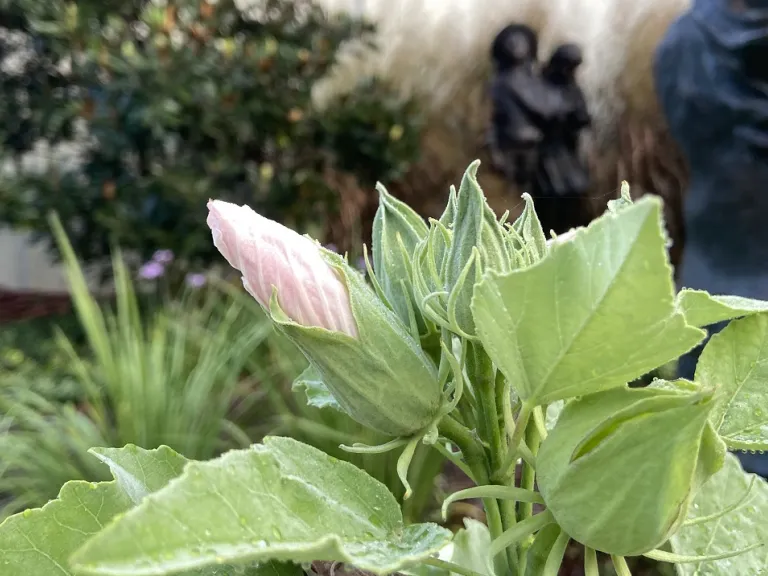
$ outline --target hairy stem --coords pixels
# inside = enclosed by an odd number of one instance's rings
[[[487,462],[482,448],[470,431],[449,415],[442,418],[438,426],[440,434],[447,438],[460,448],[465,462],[471,471],[478,485],[485,485],[490,484],[490,479]],[[484,498],[483,503],[486,513],[488,526],[492,541],[500,536],[504,531],[498,501],[492,498]],[[494,559],[494,567],[497,574],[515,574],[511,570],[506,557],[501,554]]]
[[[535,470],[533,466],[524,460],[522,464],[521,475],[521,488],[528,491],[533,491],[535,483]],[[530,421],[525,434],[527,442],[533,453],[537,453],[541,438],[537,426],[530,424],[534,423]],[[527,558],[526,552],[531,543],[531,539],[529,538],[521,542],[519,555],[518,568],[520,573],[525,573]],[[524,502],[520,502],[518,509],[518,521],[523,522],[532,515],[532,503]]]
[[[507,451],[507,455],[502,464],[496,471],[495,476],[500,479],[514,478],[514,469],[519,456],[519,447],[532,414],[534,406],[526,402],[523,402],[515,424],[515,428],[511,437]]]

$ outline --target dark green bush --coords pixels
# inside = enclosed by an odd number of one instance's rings
[[[0,159],[19,167],[21,157],[43,138],[55,146],[81,134],[81,161],[67,164],[55,163],[36,173],[18,171],[0,180],[0,221],[35,231],[39,237],[51,240],[46,217],[50,210],[58,212],[79,257],[86,263],[104,262],[114,244],[146,261],[157,249],[172,249],[177,262],[194,267],[218,260],[205,223],[206,199],[214,197],[251,205],[263,214],[307,231],[325,222],[338,211],[337,196],[325,177],[329,169],[351,173],[364,186],[397,178],[417,156],[420,120],[411,102],[403,102],[379,83],[363,79],[359,90],[320,113],[311,108],[311,88],[333,65],[339,46],[346,40],[369,37],[372,27],[348,17],[329,17],[308,0],[261,0],[246,14],[231,0],[169,0],[165,2],[92,0],[0,0],[0,25],[6,28],[0,47],[10,73],[0,74]],[[7,58],[22,47],[29,55],[9,65]]]

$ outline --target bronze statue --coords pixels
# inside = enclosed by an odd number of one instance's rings
[[[524,25],[512,24],[501,31],[494,41],[491,52],[496,70],[491,89],[493,112],[491,127],[491,146],[494,166],[523,191],[527,191],[535,198],[537,211],[545,229],[561,233],[589,222],[584,200],[589,188],[588,171],[579,156],[578,145],[579,135],[590,123],[584,96],[575,79],[575,73],[582,61],[581,48],[572,44],[565,44],[557,48],[544,68],[540,69],[536,59],[537,41],[534,31]]]

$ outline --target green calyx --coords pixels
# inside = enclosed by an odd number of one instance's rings
[[[699,487],[722,467],[726,448],[707,420],[715,404],[713,391],[680,392],[658,389],[632,389],[624,387],[585,396],[566,405],[556,426],[542,444],[537,459],[538,484],[547,506],[560,526],[574,539],[591,548],[618,556],[638,555],[659,547],[678,529],[686,516],[689,504]]]
[[[349,292],[352,312],[358,328],[358,338],[316,327],[308,327],[297,324],[282,311],[274,291],[269,306],[270,316],[284,334],[300,348],[342,409],[358,422],[370,428],[391,436],[410,436],[429,427],[439,413],[443,400],[442,390],[438,380],[436,367],[394,312],[379,299],[360,274],[350,268],[342,257],[324,250],[323,255],[343,279]]]
[[[429,228],[422,218],[406,204],[389,194],[382,185],[378,183],[377,187],[380,197],[380,202],[373,224],[372,245],[374,273],[373,277],[378,294],[391,308],[405,325],[411,327],[411,331],[423,337],[427,336],[437,331],[434,324],[424,318],[414,294],[412,271],[412,257],[417,246],[429,233]]]
[[[504,271],[511,270],[512,263],[507,236],[504,229],[487,203],[476,176],[480,161],[475,161],[469,167],[463,177],[456,202],[452,225],[452,242],[447,257],[444,280],[445,290],[450,293],[448,314],[452,324],[466,335],[474,336],[475,329],[470,306],[474,286],[485,269]]]
[[[548,250],[544,235],[529,196],[525,195],[526,208],[514,224],[505,224],[506,215],[499,220],[488,205],[476,177],[479,161],[476,161],[466,170],[458,194],[452,186],[446,208],[439,220],[431,220],[429,231],[414,247],[412,261],[412,274],[414,298],[423,315],[435,324],[467,339],[476,340],[476,329],[472,311],[470,307],[475,285],[480,281],[484,272],[490,270],[502,273],[530,266],[545,256]]]
[[[547,244],[546,237],[535,210],[532,197],[527,193],[522,195],[526,205],[518,219],[508,227],[509,233],[510,253],[515,256],[516,264],[515,268],[521,268],[535,264],[546,256],[549,250]]]

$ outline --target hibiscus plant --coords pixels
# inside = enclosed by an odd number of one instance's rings
[[[92,448],[91,453],[109,467],[115,480],[100,483],[68,482],[48,505],[10,517],[0,527],[0,575],[302,575],[318,561],[342,562],[376,574],[557,576],[569,542],[584,547],[584,574],[599,576],[597,552],[609,555],[618,575],[629,575],[626,557],[643,556],[674,564],[680,575],[759,576],[768,558],[768,484],[744,471],[729,450],[765,450],[768,445],[768,303],[689,290],[675,291],[658,198],[645,197],[632,203],[627,191],[588,227],[547,239],[528,195],[522,215],[513,222],[493,215],[476,180],[477,162],[467,169],[459,190],[451,189],[444,215],[428,223],[381,187],[367,278],[339,255],[243,206],[211,200],[208,221],[216,246],[275,324],[306,356],[310,367],[295,381],[311,405],[342,412],[392,440],[377,446],[351,444],[344,450],[372,454],[399,450],[397,469],[408,494],[408,468],[417,445],[424,444],[446,456],[476,484],[449,496],[443,504],[443,515],[456,500],[481,499],[488,522],[467,521],[457,535],[435,523],[405,524],[394,496],[363,471],[293,439],[276,437],[206,462],[189,461],[168,448]],[[705,344],[694,380],[657,380],[642,388],[628,384],[705,342],[707,325],[730,320],[729,326]]]

